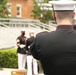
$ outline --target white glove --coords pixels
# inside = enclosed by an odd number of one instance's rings
[[[26,46],[22,44],[21,43],[20,48],[24,48]]]
[[[28,51],[25,52],[28,54]]]

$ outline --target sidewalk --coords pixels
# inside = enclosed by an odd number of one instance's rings
[[[11,75],[11,71],[15,71],[19,69],[14,69],[4,68],[0,68],[0,75]],[[40,75],[45,75],[43,74],[37,74]]]

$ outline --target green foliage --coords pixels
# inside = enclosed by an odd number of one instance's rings
[[[18,62],[17,57],[16,49],[12,48],[14,49],[1,50],[0,51],[0,66],[6,68],[17,68],[18,67],[17,60]]]
[[[49,20],[53,20],[52,13],[53,12],[49,10],[47,11],[43,11],[46,13],[43,13],[43,18],[42,16],[41,21],[45,23],[51,21]]]
[[[8,49],[0,50],[0,66],[4,68],[18,68],[18,61],[17,57],[18,59],[17,54],[17,50],[14,48],[10,48],[12,49]],[[27,62],[26,65],[25,63],[26,67],[25,68],[27,69]]]
[[[35,19],[39,19],[39,18],[41,14],[40,15],[41,11],[39,7],[38,6],[38,5],[35,0],[34,1],[34,9],[32,11],[32,15]]]
[[[7,0],[0,0],[0,17],[8,17],[9,12],[8,11],[8,7],[9,9],[8,5],[5,4],[9,1]]]
[[[5,3],[9,0],[0,0],[0,4],[7,4]]]
[[[32,15],[35,19],[39,19],[41,22],[48,23],[50,21],[48,20],[53,20],[52,13],[52,11],[48,10],[47,11],[45,10],[42,11],[38,5],[36,1],[37,0],[34,0],[34,9],[32,10],[33,14]],[[43,4],[44,3],[48,3],[49,0],[44,0]],[[41,13],[43,16],[44,17],[41,17]]]
[[[44,3],[49,3],[47,2],[51,0],[44,0]]]

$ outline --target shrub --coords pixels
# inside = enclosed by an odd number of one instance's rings
[[[17,50],[14,48],[10,48],[12,49],[8,49],[0,50],[0,66],[6,68],[18,68],[18,61],[17,57],[18,59],[17,54]],[[38,66],[40,69],[42,68],[40,64],[39,66],[40,63],[39,61]],[[27,70],[27,64],[26,62],[26,67],[25,67]]]
[[[6,68],[17,68],[18,66],[18,62],[17,64],[18,59],[17,61],[17,55],[16,50],[17,49],[13,48],[12,49],[0,50],[0,66]]]

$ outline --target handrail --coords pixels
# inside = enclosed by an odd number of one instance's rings
[[[20,27],[24,26],[22,27],[31,27],[32,26],[36,28],[36,27],[42,29],[48,30],[48,31],[55,27],[57,27],[55,26],[57,25],[52,23],[51,25],[45,24],[41,22],[38,20],[26,19],[19,19],[7,18],[0,18],[0,23],[1,21],[2,25],[5,25],[3,26],[8,25],[9,27],[13,26]]]
[[[9,26],[7,26],[7,25],[0,22],[0,26],[3,26],[9,28]]]

